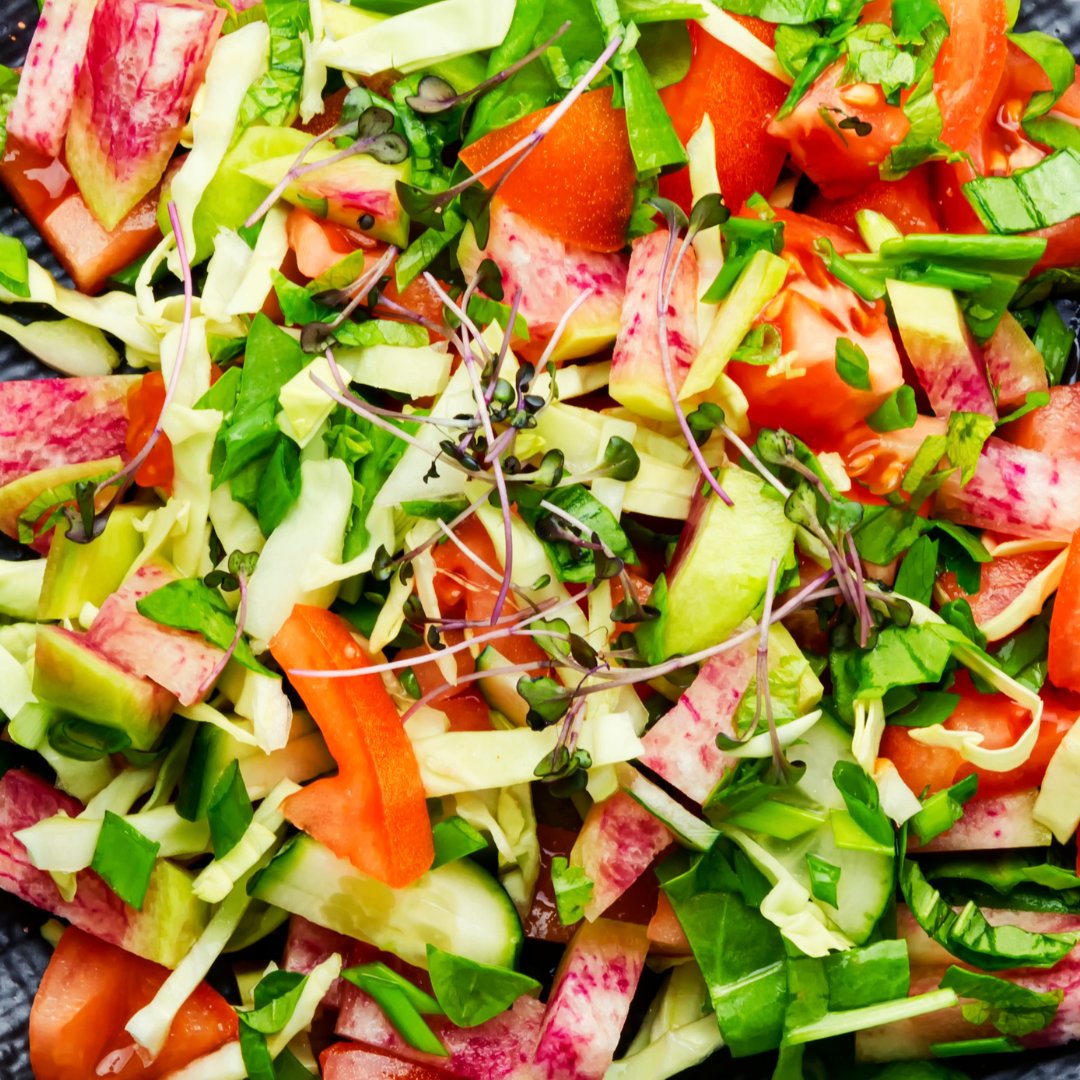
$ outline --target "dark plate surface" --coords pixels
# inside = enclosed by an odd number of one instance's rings
[[[33,995],[51,951],[37,931],[46,916],[0,891],[0,1080],[34,1080],[28,1061],[27,1026]],[[1001,1060],[1002,1068],[989,1074],[988,1080],[1080,1080],[1080,1048],[1049,1052],[1027,1053]],[[1023,0],[1022,29],[1040,29],[1062,38],[1080,57],[1080,0]],[[0,62],[13,67],[22,62],[38,12],[35,0],[0,0]],[[0,190],[0,232],[22,238],[32,257],[60,275],[59,269],[47,247],[5,194]],[[9,339],[0,337],[0,380],[41,377],[50,373]],[[723,1072],[731,1080],[769,1074],[767,1066],[748,1061],[724,1064]],[[718,1075],[716,1064],[693,1071],[701,1079]],[[1071,304],[1070,320],[1076,329],[1080,318]],[[18,553],[0,547],[0,557],[13,557]],[[977,1071],[987,1077],[985,1063]]]

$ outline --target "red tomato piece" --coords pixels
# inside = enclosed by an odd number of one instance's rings
[[[1049,678],[1058,688],[1080,691],[1080,642],[1077,637],[1077,627],[1080,623],[1080,531],[1071,540],[1064,574],[1058,590],[1051,622],[1049,649]]]
[[[1057,458],[1080,460],[1080,442],[1077,438],[1077,433],[1080,429],[1080,385],[1050,387],[1050,402],[1044,407],[1033,411],[1002,429],[1003,436],[1017,445],[1046,453]]]
[[[972,595],[962,590],[953,573],[943,574],[938,582],[939,587],[946,593],[949,599],[965,599],[969,602],[976,624],[981,625],[992,619],[1006,609],[1023,591],[1030,581],[1045,569],[1059,554],[1054,551],[1036,551],[998,557],[983,565],[979,591]]]
[[[788,88],[747,59],[705,32],[696,22],[689,25],[693,53],[690,71],[682,81],[661,91],[661,97],[682,143],[687,144],[707,113],[715,128],[717,173],[727,205],[738,209],[753,193],[771,194],[787,154],[782,143],[767,133],[766,126],[786,98]],[[692,200],[688,168],[660,178],[660,192],[690,211]],[[771,48],[775,40],[775,26],[758,19],[738,15],[734,17]]]
[[[691,951],[690,945],[672,906],[663,890],[659,890],[656,910],[647,927],[647,933],[650,943],[650,950],[665,955],[689,955]]]
[[[636,174],[623,111],[613,108],[610,87],[583,94],[500,189],[500,197],[507,206],[555,238],[591,251],[616,252],[624,247],[626,229],[632,210]],[[460,151],[460,158],[475,174],[532,132],[553,112],[553,105],[486,135]],[[488,187],[506,170],[500,169],[482,178]]]
[[[412,883],[430,867],[434,854],[430,822],[417,761],[395,706],[379,674],[363,674],[345,678],[291,677],[291,681],[322,732],[339,769],[337,776],[319,780],[291,796],[283,806],[288,820],[367,873],[396,889]],[[346,622],[332,612],[299,604],[270,644],[272,655],[286,672],[297,670],[351,669],[371,664]]]
[[[97,1064],[108,1054],[131,1046],[132,1040],[123,1028],[133,1014],[150,1002],[170,972],[166,969],[71,927],[62,934],[34,998],[29,1025],[31,1066],[37,1080],[98,1080]],[[109,1074],[121,1080],[156,1080],[213,1051],[237,1036],[237,1015],[221,995],[203,982],[184,1004],[173,1023],[163,1051],[149,1067],[134,1055],[121,1070]]]
[[[830,200],[819,194],[813,197],[807,207],[807,214],[834,225],[856,231],[856,215],[865,208],[886,215],[903,233],[939,233],[942,229],[937,205],[931,185],[931,175],[928,168],[923,167],[894,182],[875,180],[853,195],[843,199]]]
[[[108,278],[153,248],[161,236],[156,217],[160,186],[148,195],[111,231],[105,230],[90,211],[62,160],[49,158],[40,152],[26,147],[9,135],[0,165],[0,181],[48,244],[80,290],[87,293],[98,292]]]
[[[800,214],[777,211],[785,226],[785,256],[793,270],[781,292],[765,309],[761,320],[779,328],[783,353],[792,355],[790,370],[771,373],[768,367],[733,362],[726,370],[747,396],[750,420],[755,425],[772,428],[783,427],[817,443],[839,440],[873,411],[904,381],[901,363],[882,302],[867,304],[830,276],[812,246],[820,236],[829,239],[840,253],[863,250],[851,233]],[[871,391],[857,390],[843,381],[836,372],[836,338],[843,336],[859,346],[868,356]]]
[[[128,402],[129,424],[125,442],[129,460],[141,451],[149,439],[157,423],[164,405],[166,390],[162,374],[156,370],[146,374],[130,391]],[[167,491],[171,490],[174,473],[174,465],[171,441],[162,431],[152,450],[135,475],[135,482],[142,487],[161,487]]]

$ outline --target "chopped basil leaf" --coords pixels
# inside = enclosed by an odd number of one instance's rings
[[[1025,402],[1010,413],[999,419],[997,427],[1013,422],[1034,411],[1044,407],[1050,403],[1050,394],[1045,391],[1029,391],[1026,395]]]
[[[900,567],[894,586],[894,591],[925,605],[930,604],[936,579],[939,543],[925,535],[917,540],[908,551]]]
[[[838,376],[848,385],[858,390],[870,391],[872,387],[869,372],[869,360],[864,350],[847,338],[839,337],[836,342],[835,366]]]
[[[989,417],[979,413],[953,412],[949,419],[946,440],[946,454],[952,467],[960,470],[962,484],[967,484],[974,476],[986,441],[995,430],[995,422]]]
[[[475,1027],[506,1011],[522,996],[540,989],[541,985],[537,980],[509,968],[481,963],[443,951],[432,944],[427,945],[428,968],[435,996],[450,1020],[460,1027]]]
[[[867,424],[876,432],[883,433],[910,428],[915,424],[918,415],[914,391],[909,385],[903,385],[896,390],[881,406],[866,418]]]
[[[432,829],[435,853],[433,868],[449,863],[486,849],[488,845],[484,836],[464,819],[456,815],[444,819],[434,825]]]
[[[1050,386],[1060,385],[1075,345],[1075,335],[1067,326],[1053,303],[1047,301],[1040,316],[1033,339],[1035,346],[1041,353]]]
[[[563,925],[572,925],[580,921],[584,914],[584,908],[591,898],[594,886],[593,882],[581,867],[569,865],[567,859],[557,855],[551,862],[551,877],[558,915]]]
[[[0,234],[0,286],[15,296],[25,298],[30,296],[28,277],[29,273],[27,249],[21,240],[15,237]]]
[[[273,1060],[270,1054],[266,1036],[257,1031],[246,1023],[243,1014],[239,1018],[239,1039],[242,1058],[248,1080],[278,1080]]]
[[[988,1037],[986,1038],[937,1043],[931,1044],[931,1052],[937,1057],[983,1056],[988,1054],[1021,1052],[1024,1048],[1021,1043],[1008,1037]]]
[[[306,0],[264,0],[265,16],[270,29],[269,69],[249,88],[241,106],[238,122],[239,132],[256,122],[273,127],[289,127],[297,117],[302,90],[304,69],[304,39],[311,41],[312,31],[310,9]]]
[[[976,794],[978,781],[977,774],[972,774],[958,783],[929,796],[923,803],[922,809],[911,819],[911,824],[919,838],[920,843],[924,845],[937,836],[945,832],[962,818],[964,811],[964,804]]]
[[[879,697],[893,687],[939,682],[952,653],[951,641],[937,624],[925,624],[920,626],[911,625],[906,627],[889,626],[880,633],[877,646],[872,650],[862,655],[859,695],[870,698]]]
[[[841,874],[841,867],[809,851],[806,855],[807,866],[810,875],[811,893],[814,898],[830,905],[836,908],[838,902],[837,889]]]
[[[404,1040],[411,1046],[422,1052],[445,1057],[449,1053],[424,1019],[424,1015],[442,1015],[443,1009],[433,997],[420,989],[381,962],[375,962],[347,969],[342,972],[342,977],[372,997]]]
[[[268,536],[276,529],[299,498],[301,492],[300,449],[291,439],[283,438],[278,440],[267,461],[258,484],[256,497],[257,515],[260,529],[264,536]]]
[[[19,71],[0,65],[0,155],[5,151],[7,137],[7,118],[17,93],[20,75]]]
[[[843,798],[849,814],[862,831],[875,842],[891,851],[895,841],[893,826],[885,813],[881,808],[877,786],[861,766],[853,762],[840,761],[835,764],[833,771],[833,781]]]
[[[1007,177],[978,177],[964,185],[964,194],[986,228],[992,232],[1009,235],[1048,228],[1065,222],[1080,214],[1080,150],[1066,149],[1057,151],[1034,166],[1020,170]]]
[[[90,866],[110,887],[116,895],[137,910],[141,910],[151,881],[160,844],[151,841],[117,814],[106,810]]]
[[[1040,31],[1031,31],[1026,33],[1014,33],[1008,35],[1010,42],[1036,61],[1046,74],[1051,84],[1051,90],[1034,93],[1023,116],[1025,121],[1041,117],[1048,113],[1073,84],[1076,74],[1076,62],[1068,47],[1055,38]]]
[[[269,973],[261,979],[254,989],[254,1009],[242,1013],[243,1020],[251,1029],[265,1035],[281,1032],[293,1015],[308,978],[297,972],[278,970]]]
[[[959,695],[943,691],[926,691],[917,695],[910,704],[906,705],[888,716],[889,723],[907,727],[927,727],[943,723],[953,714],[961,699]]]
[[[1004,1036],[1022,1037],[1043,1029],[1053,1021],[1064,995],[1061,988],[1044,994],[999,977],[969,971],[954,965],[949,967],[940,983],[940,987],[954,990],[959,997],[972,1000],[963,1004],[963,1017],[971,1023],[979,1025],[988,1021]]]
[[[639,50],[635,49],[629,53],[622,75],[622,84],[627,128],[631,151],[639,173],[649,173],[672,166],[683,165],[687,160],[686,152],[675,130],[670,117],[662,102]]]
[[[832,1011],[843,1011],[904,997],[909,991],[910,974],[907,944],[902,940],[885,939],[867,946],[829,954],[824,961],[829,987],[828,1008]]]
[[[215,858],[221,858],[236,846],[253,820],[253,809],[244,781],[239,770],[239,762],[234,759],[225,769],[215,784],[207,809],[207,816]]]
[[[211,644],[225,650],[231,645],[236,633],[235,620],[225,601],[217,590],[209,588],[201,579],[190,578],[171,582],[138,600],[136,606],[138,613],[164,626],[199,633]],[[238,640],[233,656],[239,663],[253,671],[266,675],[274,674],[256,659],[246,639],[242,637]]]

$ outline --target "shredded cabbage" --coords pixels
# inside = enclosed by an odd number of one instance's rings
[[[1059,842],[1066,843],[1075,833],[1080,822],[1080,724],[1073,724],[1055,751],[1047,768],[1039,794],[1034,807],[1034,819],[1051,830]]]
[[[797,742],[822,716],[821,710],[816,710],[805,715],[779,725],[776,730],[777,740],[782,747],[787,747]],[[732,750],[725,751],[730,757],[752,759],[763,759],[771,756],[773,752],[772,735],[767,730],[756,735],[740,746]]]
[[[980,629],[990,643],[1002,640],[1021,628],[1027,621],[1041,613],[1046,604],[1059,587],[1064,573],[1068,552],[1067,547],[1050,563],[1026,584],[1021,592],[999,613],[980,625]]]
[[[204,88],[206,105],[192,121],[192,148],[171,182],[170,198],[176,205],[187,250],[194,253],[196,249],[193,221],[199,202],[218,169],[231,143],[242,103],[250,85],[267,70],[270,29],[265,22],[256,20],[220,38],[215,47],[205,77]],[[250,307],[244,311],[258,310]]]
[[[895,766],[888,758],[878,758],[874,765],[873,777],[878,788],[881,809],[898,825],[902,825],[920,811],[921,803],[902,778]]]
[[[212,490],[210,496],[209,519],[225,551],[261,552],[265,544],[265,539],[254,515],[232,497],[230,486],[226,483]]]
[[[318,59],[318,50],[326,38],[326,34],[322,0],[309,0],[309,9],[312,32],[309,39],[306,33],[301,35],[304,59],[301,91],[300,112],[301,120],[306,124],[316,115],[324,111],[323,93],[328,74],[326,65]]]
[[[46,561],[39,559],[18,561],[0,560],[0,615],[20,620],[36,620],[40,595],[43,583]]]
[[[881,698],[868,701],[856,701],[854,706],[855,726],[852,743],[852,752],[856,762],[869,774],[873,774],[881,739],[884,733],[886,724],[884,706]]]
[[[37,321],[23,324],[5,315],[0,315],[0,331],[11,337],[26,350],[52,369],[69,376],[98,376],[110,374],[120,364],[120,357],[99,329],[69,318],[52,321]]]
[[[226,305],[226,315],[237,316],[260,310],[273,288],[274,276],[278,271],[288,251],[288,241],[286,227],[288,211],[280,206],[274,206],[265,215],[261,229],[239,280]]]
[[[717,168],[715,130],[711,119],[706,112],[699,127],[686,145],[692,195],[695,204],[705,196],[722,194]],[[700,230],[692,242],[697,259],[700,297],[704,297],[723,268],[724,262],[721,233],[718,228]],[[704,341],[717,310],[717,305],[698,300],[698,320],[699,340]]]
[[[335,583],[316,590],[305,590],[302,579],[307,565],[317,556],[339,563],[353,499],[353,479],[344,461],[333,459],[324,461],[304,461],[301,465],[301,495],[267,541],[248,586],[247,632],[259,643],[268,642],[279,630],[297,603],[328,607],[337,594]]]
[[[439,2],[392,17],[337,41],[327,38],[313,50],[316,61],[330,67],[362,75],[373,75],[392,69],[406,73],[428,67],[435,63],[494,48],[505,38],[515,11],[515,0],[439,0]]]
[[[554,749],[559,735],[557,726],[540,731],[520,729],[485,732],[452,732],[416,740],[413,745],[425,790],[429,798],[531,782],[535,778],[534,771],[542,759]],[[641,741],[635,732],[632,718],[623,712],[584,720],[578,745],[589,752],[595,767],[633,760],[643,752]]]

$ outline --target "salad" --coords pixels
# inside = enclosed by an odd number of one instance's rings
[[[0,563],[0,888],[44,911],[52,955],[29,1017],[30,1060],[36,1080],[294,1080],[298,1079],[663,1080],[702,1064],[790,1080],[823,1074],[939,1079],[1080,1036],[1080,388],[1069,384],[1074,338],[1054,302],[1080,281],[1080,82],[1065,44],[1015,27],[1018,3],[999,0],[301,0],[45,0],[23,69],[0,71],[4,184],[71,278],[50,274],[15,237],[0,236],[0,329],[57,374],[0,383],[0,527],[20,556]]]

